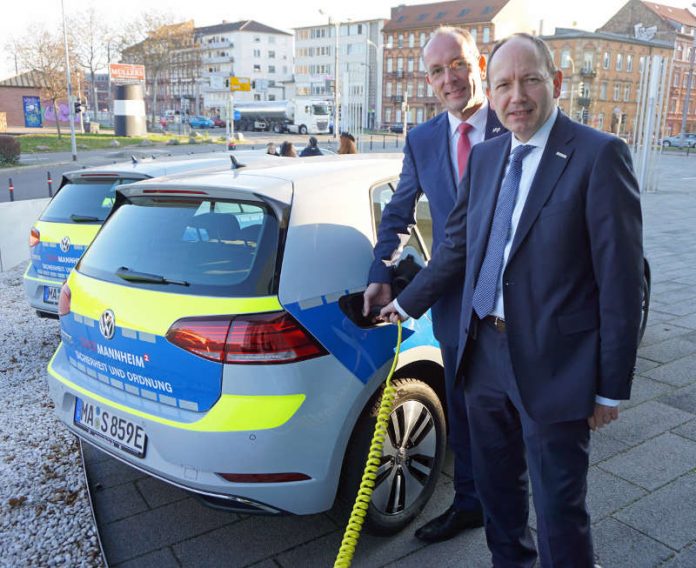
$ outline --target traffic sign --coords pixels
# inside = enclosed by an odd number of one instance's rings
[[[229,78],[229,87],[231,92],[240,91],[251,91],[251,82],[249,78],[239,77],[233,77],[235,76]]]
[[[236,121],[240,120],[241,118],[241,113],[237,110],[235,110],[234,113],[233,119]]]

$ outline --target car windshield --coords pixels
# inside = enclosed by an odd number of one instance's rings
[[[55,195],[42,214],[40,220],[44,221],[66,223],[103,223],[113,206],[116,188],[123,184],[132,183],[138,179],[112,178],[100,180],[76,180],[65,184]]]
[[[148,197],[134,199],[118,208],[78,264],[78,271],[92,277],[129,286],[183,294],[237,297],[265,296],[274,292],[279,236],[278,222],[272,211],[263,204],[233,201]]]
[[[313,113],[315,115],[327,115],[329,114],[327,105],[312,105]]]

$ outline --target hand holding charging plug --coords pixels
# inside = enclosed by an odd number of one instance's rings
[[[375,282],[368,285],[363,295],[363,309],[362,313],[365,318],[369,318],[373,321],[386,321],[380,319],[379,316],[381,309],[392,301],[392,286],[388,283],[379,283]]]
[[[382,321],[387,321],[392,323],[396,323],[405,321],[409,317],[405,317],[396,307],[393,301],[383,307],[379,314],[378,318]]]

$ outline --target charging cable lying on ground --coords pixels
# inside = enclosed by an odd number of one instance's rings
[[[386,438],[389,417],[392,411],[396,390],[391,384],[391,380],[397,365],[402,339],[402,323],[397,322],[397,340],[394,358],[386,380],[377,417],[374,433],[370,445],[368,456],[358,492],[344,534],[338,554],[334,564],[334,568],[347,568],[351,566],[352,560],[369,506],[382,456],[384,442]]]

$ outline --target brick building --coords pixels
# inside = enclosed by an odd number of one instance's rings
[[[391,19],[384,24],[383,33],[384,39],[382,109],[382,124],[386,126],[403,124],[404,101],[407,101],[408,124],[419,124],[431,118],[441,110],[440,104],[425,80],[425,69],[421,56],[422,49],[434,30],[443,25],[459,26],[470,31],[483,55],[488,55],[495,41],[514,32],[535,33],[539,21],[526,0],[459,0],[447,2],[406,6],[402,5],[391,9]]]
[[[683,114],[687,83],[690,72],[696,74],[694,70],[694,51],[696,47],[696,16],[684,8],[677,8],[640,0],[631,0],[597,31],[611,32],[629,36],[666,42],[671,46],[673,60],[666,120],[666,135],[680,133]],[[696,76],[692,80],[692,85],[686,129],[687,132],[696,132]]]
[[[643,40],[605,32],[588,32],[579,30],[558,28],[554,35],[543,37],[553,52],[555,65],[563,72],[563,82],[559,105],[561,109],[575,120],[623,137],[631,141],[635,132],[638,112],[640,84],[644,58],[656,55],[671,58],[672,45],[666,41]]]

